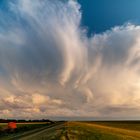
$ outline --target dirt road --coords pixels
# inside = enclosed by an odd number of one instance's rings
[[[64,128],[65,127],[64,123],[65,125],[65,122],[58,122],[49,126],[43,127],[42,128],[31,131],[28,132],[18,136],[12,138],[9,140],[31,140],[31,139],[35,140],[39,140],[54,139],[52,138],[56,135],[59,135],[59,133],[61,134],[60,130]]]

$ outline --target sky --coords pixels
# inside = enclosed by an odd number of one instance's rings
[[[90,34],[98,33],[103,32],[111,28],[111,27],[118,26],[116,25],[120,26],[123,24],[130,22],[136,24],[136,25],[140,23],[140,13],[139,15],[140,9],[139,10],[140,1],[138,0],[79,0],[77,1],[81,4],[82,18],[82,25],[87,26]]]
[[[0,5],[0,92],[0,118],[34,119],[51,118],[81,118],[104,119],[140,119],[140,24],[140,18],[138,6],[140,4],[139,0],[118,0],[114,1],[110,0],[78,0],[80,1],[71,0],[1,0]]]

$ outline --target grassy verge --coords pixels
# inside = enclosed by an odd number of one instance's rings
[[[138,140],[140,139],[140,135],[139,131],[132,131],[125,129],[109,127],[95,124],[91,123],[92,124],[88,123],[72,122],[71,122],[67,124],[68,126],[68,133],[70,137],[70,139],[72,139],[71,137],[75,137],[75,139],[82,140],[87,140],[85,139],[90,140]]]

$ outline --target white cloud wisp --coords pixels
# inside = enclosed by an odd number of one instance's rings
[[[81,18],[80,5],[75,1],[71,0],[67,1],[49,0],[14,0],[11,2],[7,3],[10,12],[6,13],[0,11],[1,18],[0,21],[0,113],[2,118],[43,118],[48,116],[81,117],[105,117],[112,118],[116,117],[121,118],[140,118],[140,26],[136,26],[131,24],[123,25],[119,27],[115,27],[101,34],[96,34],[91,37],[87,37],[85,30],[81,25]]]

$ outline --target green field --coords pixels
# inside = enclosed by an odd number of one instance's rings
[[[137,121],[112,121],[108,122],[56,122],[58,123],[47,125],[49,124],[19,124],[19,129],[23,130],[21,129],[22,125],[28,127],[32,128],[31,129],[25,132],[22,132],[14,134],[9,134],[9,136],[5,136],[0,138],[0,140],[140,140],[140,123],[139,121],[135,122]],[[40,125],[41,126],[38,126],[38,129],[36,125]],[[36,126],[36,127],[33,127],[33,125]]]

